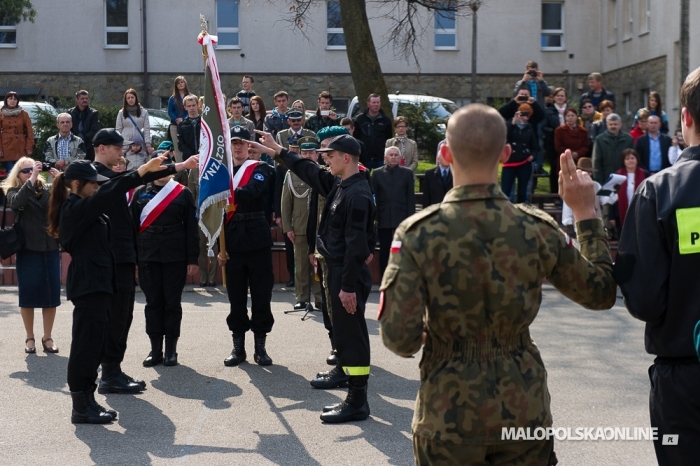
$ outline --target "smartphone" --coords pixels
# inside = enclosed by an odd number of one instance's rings
[[[523,95],[519,95],[518,97],[517,95],[516,101],[523,102],[528,101],[528,97]]]
[[[330,110],[321,110],[321,116],[328,116],[330,114]]]

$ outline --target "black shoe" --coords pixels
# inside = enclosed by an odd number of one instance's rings
[[[176,352],[178,337],[165,336],[165,347],[164,366],[176,366],[178,363],[178,353]]]
[[[100,409],[92,404],[91,397],[93,391],[89,389],[89,390],[78,392],[71,392],[72,404],[71,422],[75,424],[81,423],[98,424],[104,424],[112,422],[114,418],[108,412],[99,410]]]
[[[233,334],[233,349],[230,355],[224,360],[224,365],[228,367],[236,366],[245,361],[246,361],[245,342],[245,334]]]
[[[201,287],[205,287],[207,286],[207,282],[200,282],[199,285]]]
[[[146,389],[146,382],[142,380],[137,380],[123,372],[122,371],[122,375],[128,382],[137,384],[137,385],[141,386],[141,389],[144,390]]]
[[[259,365],[263,366],[267,366],[272,364],[272,360],[269,356],[266,351],[265,345],[266,341],[266,334],[262,333],[255,333],[254,336],[254,361]]]
[[[144,390],[143,386],[132,379],[130,381],[126,375],[126,374],[121,373],[110,379],[105,380],[103,377],[101,380],[98,389],[98,393],[103,394],[111,393],[124,394],[137,394]]]
[[[326,413],[327,412],[333,411],[333,410],[341,408],[342,402],[338,403],[337,404],[324,406],[322,409],[322,412]]]
[[[329,411],[325,411],[319,416],[323,423],[340,423],[365,420],[369,417],[370,411],[367,399],[367,389],[366,380],[367,376],[352,377],[350,383],[350,387],[345,401],[342,402]],[[358,385],[364,380],[365,382],[363,386]]]
[[[216,286],[215,282],[208,282],[206,286],[209,287],[216,287]]]
[[[293,310],[297,311],[301,311],[306,310],[307,304],[306,302],[299,302],[295,304]]]
[[[288,288],[291,288],[295,286],[295,282],[294,280],[290,280],[285,286]]]
[[[96,400],[94,394],[97,388],[97,384],[93,384],[92,388],[90,391],[89,401],[91,405],[99,411],[105,413],[109,414],[113,420],[117,420],[117,412],[111,409],[108,409],[100,405]]]
[[[317,377],[310,381],[310,384],[315,388],[322,389],[343,388],[348,386],[349,377],[337,366],[323,375]]]
[[[152,367],[157,365],[163,362],[163,353],[162,349],[163,345],[163,336],[149,336],[151,344],[151,351],[147,357],[142,363],[144,367]]]
[[[337,365],[337,350],[333,349],[332,349],[329,355],[326,360],[326,364],[333,366]]]

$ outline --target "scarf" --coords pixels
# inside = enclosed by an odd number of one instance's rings
[[[272,111],[272,115],[277,117],[283,120],[283,121],[287,119],[287,115],[286,113],[282,114],[279,113],[277,108],[275,107]]]
[[[558,112],[560,125],[563,125],[565,121],[564,116],[565,111],[567,107],[566,103],[561,107],[559,107],[555,102],[554,106],[555,108]]]
[[[127,112],[131,115],[133,116],[137,116],[137,111],[139,107],[139,106],[136,105],[132,106],[127,105],[126,108]]]
[[[528,124],[529,126],[529,123],[527,122],[517,121],[516,124],[517,127],[521,130],[525,129]]]
[[[12,109],[5,107],[2,108],[2,112],[3,116],[8,117],[18,116],[23,110],[20,106],[15,107],[17,108]]]

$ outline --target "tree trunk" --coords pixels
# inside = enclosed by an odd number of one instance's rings
[[[365,1],[351,0],[339,0],[343,30],[345,37],[347,55],[354,87],[358,98],[358,102],[362,110],[366,110],[366,101],[369,94],[374,93],[381,95],[382,109],[388,118],[394,120],[389,100],[387,87],[385,82],[369,25]]]
[[[476,103],[477,101],[476,79],[477,73],[476,68],[477,70],[477,9],[472,9],[472,39],[471,74],[471,103]]]

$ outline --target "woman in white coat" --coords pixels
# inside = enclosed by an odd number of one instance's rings
[[[125,91],[124,96],[122,109],[118,112],[115,127],[126,140],[132,140],[139,139],[144,141],[147,152],[151,154],[154,150],[151,144],[150,125],[147,110],[140,105],[136,91],[131,88]],[[128,146],[124,146],[124,151],[128,150]]]

